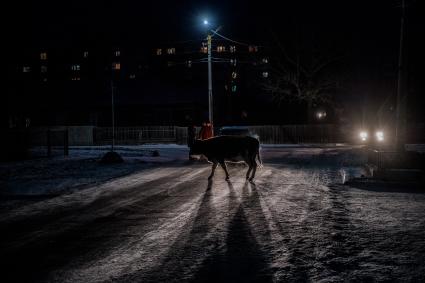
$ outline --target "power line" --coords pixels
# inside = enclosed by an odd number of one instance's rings
[[[256,46],[263,47],[260,45],[247,43],[235,40],[218,33],[218,30],[211,30],[211,31],[213,34],[218,36],[227,41],[237,44],[245,46]],[[168,45],[177,44],[181,44],[194,42],[205,41],[205,38],[200,38],[202,39],[192,39],[179,41],[175,41],[166,43]]]
[[[163,44],[160,44],[164,46],[165,46],[177,44],[181,44],[193,42],[203,41],[206,39],[202,38],[199,38],[201,39],[193,39],[177,41],[173,41],[167,42]]]
[[[213,30],[210,31],[213,33],[213,34],[218,36],[226,40],[240,45],[247,46],[251,46],[256,45],[254,46],[258,46],[260,45],[250,44],[234,40],[229,38],[225,36],[220,34],[217,32]]]

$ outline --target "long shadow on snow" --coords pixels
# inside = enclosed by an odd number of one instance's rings
[[[272,274],[267,257],[268,256],[258,243],[255,237],[261,237],[269,243],[271,242],[270,232],[267,227],[267,221],[261,210],[260,200],[255,184],[246,182],[242,189],[242,199],[228,226],[228,232],[226,242],[227,251],[223,254],[217,252],[208,257],[203,263],[202,267],[197,273],[193,281],[196,282],[272,282]],[[235,194],[232,183],[228,182],[230,194]],[[253,213],[249,210],[254,209]]]
[[[224,197],[229,199],[227,211],[216,211],[212,204],[212,182],[210,181],[200,203],[198,211],[192,223],[187,224],[188,233],[181,234],[169,251],[167,256],[160,266],[147,274],[134,274],[122,277],[118,281],[131,282],[135,280],[146,282],[166,282],[170,281],[179,282],[183,281],[200,282],[271,282],[271,277],[264,272],[268,267],[265,254],[260,249],[251,230],[250,225],[243,206],[258,205],[259,201],[258,194],[253,194],[247,199],[245,192],[249,186],[247,182],[243,188],[244,193],[241,203],[237,200],[237,196],[232,184],[228,182],[229,195]],[[220,223],[215,223],[224,214],[229,216],[227,227],[219,227]],[[262,224],[266,224],[264,214]]]

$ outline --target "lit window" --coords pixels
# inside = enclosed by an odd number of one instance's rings
[[[237,77],[237,73],[236,72],[232,72],[232,79],[236,79]]]
[[[258,52],[258,47],[256,46],[249,46],[248,50],[250,53],[257,52]]]
[[[230,51],[231,53],[235,53],[236,51],[236,46],[230,46]]]
[[[160,48],[156,50],[156,55],[160,56],[161,54],[162,56],[162,49]]]
[[[80,81],[80,77],[72,77],[71,80],[74,81]]]
[[[84,51],[83,53],[83,57],[86,58],[88,58],[89,52],[88,51]]]
[[[75,64],[71,66],[71,70],[74,71],[79,71],[80,70],[80,66],[81,65]]]
[[[134,74],[132,74],[128,77],[131,79],[135,79],[136,77],[136,75]]]
[[[42,52],[41,54],[40,52],[40,60],[47,60],[47,53],[46,52]]]
[[[231,58],[230,63],[232,66],[236,66],[237,64],[237,60],[236,59],[232,59]]]
[[[207,53],[208,52],[208,48],[206,46],[202,46],[204,47],[201,47],[201,53]]]
[[[176,51],[175,48],[168,48],[167,50],[167,54],[175,54]]]
[[[236,85],[233,85],[232,88],[232,92],[236,92],[237,88]]]
[[[47,73],[47,66],[41,66],[40,69],[41,73]]]
[[[268,59],[267,58],[263,58],[262,61],[263,64],[267,64],[268,63]]]
[[[25,73],[31,72],[31,67],[29,66],[23,66],[22,71]]]
[[[226,50],[225,46],[217,46],[217,52],[225,52]]]
[[[116,50],[114,53],[115,57],[119,57],[121,55],[119,50]]]
[[[187,67],[191,68],[190,67],[192,66],[192,62],[193,61],[189,60],[187,62]]]
[[[264,72],[262,72],[262,74],[263,78],[267,78],[269,75],[270,74],[266,71]]]
[[[112,69],[115,70],[120,70],[121,69],[120,62],[115,62],[113,63],[112,64]]]

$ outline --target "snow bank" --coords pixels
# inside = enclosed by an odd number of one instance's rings
[[[67,157],[61,156],[55,156],[51,158],[38,158],[30,160],[20,161],[5,163],[0,163],[0,195],[4,197],[19,196],[48,196],[61,194],[83,188],[88,185],[98,184],[117,177],[133,173],[150,167],[172,162],[186,160],[188,155],[188,148],[184,146],[174,145],[154,145],[130,146],[118,146],[114,149],[126,160],[123,164],[112,164],[110,165],[100,164],[99,161],[106,152],[110,150],[110,146],[76,147],[71,147]],[[40,155],[45,149],[43,148],[34,148],[33,153]],[[159,151],[159,156],[153,156],[153,150]]]

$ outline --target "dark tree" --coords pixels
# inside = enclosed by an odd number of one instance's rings
[[[340,87],[339,79],[337,77],[334,67],[340,58],[333,55],[326,54],[313,47],[301,49],[296,47],[294,54],[289,54],[279,41],[277,45],[279,47],[276,52],[277,56],[272,60],[270,77],[262,86],[268,95],[272,95],[274,100],[279,104],[285,101],[296,101],[306,103],[307,109],[308,120],[310,123],[312,116],[312,110],[314,105],[329,105],[334,103],[334,96]]]

